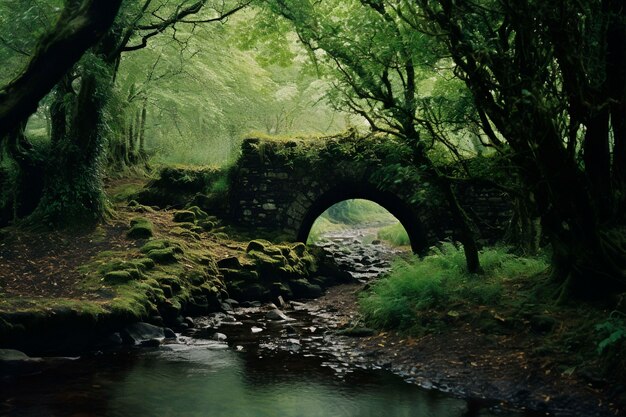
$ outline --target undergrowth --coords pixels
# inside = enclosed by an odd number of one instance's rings
[[[389,274],[372,285],[370,290],[360,297],[360,308],[368,325],[378,328],[411,331],[420,331],[432,323],[431,310],[441,311],[452,316],[456,315],[455,306],[468,303],[495,306],[501,301],[505,283],[510,280],[535,275],[547,268],[547,263],[541,259],[521,258],[509,253],[503,248],[491,248],[481,251],[481,263],[485,273],[479,275],[466,273],[463,249],[449,243],[445,243],[439,248],[433,249],[431,254],[421,259],[416,257],[410,259],[397,261]]]

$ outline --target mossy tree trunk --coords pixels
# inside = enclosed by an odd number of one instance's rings
[[[36,111],[39,101],[52,89],[80,58],[111,26],[121,4],[121,0],[81,0],[67,3],[53,29],[39,40],[38,45],[27,66],[21,74],[7,85],[0,88],[0,139]]]
[[[94,57],[84,63],[80,80],[80,89],[73,104],[71,115],[68,119],[68,126],[66,134],[53,143],[46,169],[46,180],[41,201],[30,219],[53,226],[69,226],[93,223],[102,219],[106,212],[106,201],[101,177],[100,164],[104,148],[104,138],[102,134],[102,122],[103,109],[111,88],[110,66],[103,65],[103,61]]]

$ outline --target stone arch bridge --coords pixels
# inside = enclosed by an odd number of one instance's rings
[[[306,241],[314,221],[328,208],[340,201],[359,198],[374,201],[386,209],[399,220],[408,233],[414,252],[421,253],[437,242],[449,238],[454,239],[455,229],[442,197],[431,187],[420,179],[418,173],[410,163],[409,152],[398,142],[387,137],[371,136],[363,137],[351,136],[316,139],[285,140],[249,138],[243,141],[240,156],[233,170],[231,179],[230,214],[235,222],[243,226],[264,229],[281,233],[286,240]],[[474,186],[467,186],[459,192],[461,202],[479,227],[482,240],[492,241],[502,237],[510,218],[511,206],[507,196],[500,191]]]

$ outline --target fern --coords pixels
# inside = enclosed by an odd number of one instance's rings
[[[626,339],[626,323],[623,318],[619,318],[613,317],[617,314],[622,314],[618,312],[613,312],[609,318],[609,319],[595,326],[596,331],[600,333],[603,339],[598,342],[597,353],[602,355],[609,347],[616,346],[624,339]]]

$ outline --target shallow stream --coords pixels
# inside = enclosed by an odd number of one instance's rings
[[[426,390],[378,366],[369,364],[362,353],[351,350],[333,330],[337,323],[331,311],[321,309],[313,302],[281,306],[288,320],[276,320],[266,316],[273,306],[237,307],[234,311],[195,319],[195,326],[179,336],[177,341],[159,347],[93,354],[76,359],[51,363],[44,371],[29,375],[0,377],[0,415],[21,416],[155,416],[311,417],[370,416],[460,417],[519,416],[510,412],[476,407],[474,403],[432,390]],[[388,268],[388,260],[395,251],[382,245],[363,244],[363,238],[369,232],[356,230],[329,236],[329,242],[323,244],[361,280],[368,280]]]

